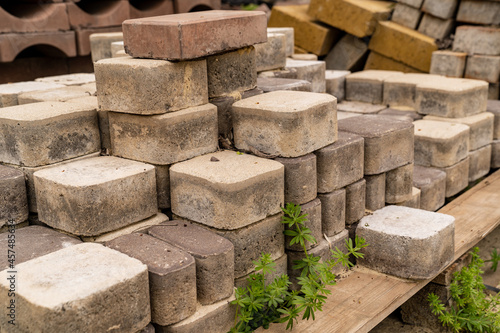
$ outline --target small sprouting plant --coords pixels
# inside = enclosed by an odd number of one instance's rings
[[[450,288],[452,300],[452,304],[449,309],[442,303],[438,296],[432,293],[428,294],[428,300],[433,314],[437,316],[444,326],[448,327],[454,332],[485,332],[489,333],[500,332],[500,312],[498,312],[500,304],[500,296],[487,296],[484,291],[485,288],[481,274],[484,272],[481,269],[484,263],[478,255],[479,250],[476,246],[471,252],[472,260],[470,264],[458,272],[455,272]]]
[[[368,245],[364,239],[356,237],[354,244],[351,239],[346,240],[346,253],[337,248],[330,250],[332,255],[329,260],[322,261],[317,257],[308,253],[305,242],[317,243],[310,231],[305,225],[307,215],[301,214],[301,205],[287,204],[283,211],[282,223],[288,225],[284,235],[292,237],[290,244],[301,244],[304,254],[303,259],[295,261],[294,269],[301,269],[301,275],[297,279],[301,288],[297,291],[288,290],[291,283],[287,275],[283,274],[272,282],[266,285],[266,275],[274,272],[274,264],[269,254],[262,254],[259,260],[253,262],[256,266],[255,273],[250,275],[248,279],[248,286],[244,288],[236,288],[235,299],[232,303],[237,305],[234,327],[229,332],[251,332],[260,327],[267,329],[270,323],[287,323],[286,330],[291,329],[300,316],[302,320],[315,319],[315,311],[322,311],[322,307],[331,291],[325,287],[335,285],[335,276],[332,272],[333,267],[340,264],[346,267],[354,266],[349,260],[350,254],[356,258],[364,258],[360,250]]]
[[[494,248],[491,253],[491,259],[484,261],[487,262],[492,262],[491,271],[492,269],[495,273],[498,267],[498,264],[500,260],[500,254],[498,253],[496,248]]]

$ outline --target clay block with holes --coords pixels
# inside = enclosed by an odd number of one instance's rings
[[[414,166],[413,181],[413,185],[421,190],[420,201],[420,209],[431,211],[435,211],[445,204],[446,178],[446,173],[436,168],[424,167],[417,165]]]
[[[316,198],[317,190],[317,156],[311,153],[300,157],[292,158],[276,158],[275,160],[285,166],[285,203],[303,204]]]
[[[117,26],[121,25],[123,21],[129,18],[129,2],[121,0],[117,1],[109,0],[103,0],[98,2],[92,1],[70,2],[66,3],[70,26],[74,29],[85,28],[96,28],[113,26]]]
[[[163,0],[151,2],[152,1],[145,1],[137,0],[135,1],[130,1],[129,11],[130,10],[129,16],[131,19],[147,17],[174,14],[174,0]]]
[[[346,191],[346,225],[350,225],[360,220],[364,216],[365,210],[366,188],[366,180],[362,179],[358,181],[345,187]]]
[[[385,199],[387,203],[393,204],[402,202],[411,199],[412,194],[413,182],[413,162],[404,166],[399,167],[393,170],[386,172],[386,187]]]
[[[32,4],[28,3],[18,4],[15,2],[7,3],[2,4],[0,11],[0,33],[15,33],[38,32],[69,30],[70,28],[65,4],[47,3],[40,3]]]
[[[339,233],[345,229],[345,220],[346,198],[346,193],[345,189],[340,189],[329,193],[318,193],[318,198],[321,202],[322,228],[322,232],[326,235],[330,237],[335,235]]]
[[[221,0],[173,0],[174,4],[175,12],[178,13],[185,13],[190,12],[194,10],[196,11],[219,10],[221,7]]]
[[[1,165],[0,166],[0,227],[1,227],[7,224],[12,225],[21,223],[27,220],[28,216],[28,207],[26,186],[23,172],[17,169]]]
[[[101,59],[108,58],[112,57],[110,46],[111,41],[116,41],[123,40],[122,33],[121,35],[122,28],[120,25],[115,27],[91,28],[79,29],[75,31],[76,35],[76,43],[78,55],[83,56],[92,55],[92,59],[94,62]],[[95,46],[94,37],[91,37],[92,35],[97,34],[103,36],[100,34],[107,34],[109,33],[114,34],[115,37],[108,43],[105,39],[100,41],[101,45]],[[99,51],[94,52],[97,48]]]

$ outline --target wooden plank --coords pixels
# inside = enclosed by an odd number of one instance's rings
[[[433,279],[416,281],[402,279],[379,273],[363,267],[356,267],[349,276],[342,280],[336,285],[330,288],[332,292],[322,311],[317,313],[315,321],[299,321],[291,332],[358,333],[368,332],[381,321]],[[500,224],[500,170],[498,170],[473,188],[466,192],[438,211],[455,217],[455,259],[460,257]],[[285,324],[276,324],[271,326],[269,330],[259,330],[256,332],[285,332]]]

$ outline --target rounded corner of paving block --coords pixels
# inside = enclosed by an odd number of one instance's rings
[[[362,218],[356,230],[356,235],[364,238],[369,245],[363,251],[365,255],[364,259],[360,260],[360,264],[374,270],[403,278],[414,279],[429,279],[434,277],[448,264],[454,260],[454,240],[455,218],[449,215],[400,206],[386,206],[370,215]]]

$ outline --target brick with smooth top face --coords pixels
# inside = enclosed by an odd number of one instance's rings
[[[321,201],[317,198],[301,206],[301,214],[307,215],[305,223],[305,226],[310,229],[311,233],[310,234],[316,241],[316,243],[312,243],[306,240],[304,244],[307,250],[309,250],[314,247],[318,245],[318,242],[322,239],[323,235],[322,230],[322,214]],[[285,236],[285,249],[289,251],[303,251],[303,247],[300,243],[290,244],[293,237],[289,236]],[[290,229],[285,223],[285,230]]]
[[[286,64],[286,37],[284,34],[274,33],[268,33],[267,38],[267,43],[255,44],[256,64],[258,72],[269,70],[284,68]]]
[[[457,21],[477,24],[490,25],[500,25],[500,3],[497,1],[476,1],[464,0],[460,2],[459,8],[457,14]]]
[[[386,192],[386,173],[382,173],[377,175],[365,175],[364,178],[366,182],[366,188],[365,205],[366,209],[373,211],[377,210],[384,207],[386,202],[385,198]]]
[[[35,79],[35,82],[41,82],[61,84],[67,86],[78,86],[83,85],[89,83],[95,83],[95,73],[73,73],[71,74],[66,74],[53,76],[43,77]]]
[[[154,166],[134,161],[108,156],[104,156],[79,160],[34,172],[34,179],[38,210],[40,220],[52,227],[68,232],[75,235],[92,236],[118,229],[156,214],[157,210],[156,183]]]
[[[381,111],[386,109],[387,107],[386,105],[361,102],[353,101],[344,101],[336,105],[338,110],[339,111],[346,112],[355,113],[363,115],[368,114],[377,114]]]
[[[467,62],[465,72],[465,77],[467,78],[483,80],[492,83],[498,83],[500,79],[500,56],[471,55],[467,58]]]
[[[336,108],[336,98],[330,95],[308,92],[276,91],[248,98],[234,103],[232,109],[235,146],[239,149],[246,150],[255,149],[264,153],[286,157],[296,157],[305,155],[332,143],[337,139]]]
[[[475,26],[461,26],[456,28],[455,38],[453,44],[453,51],[458,51],[465,52],[469,54],[496,55],[500,55],[500,28]]]
[[[367,41],[349,34],[346,34],[334,45],[324,60],[326,63],[326,69],[345,70],[355,70],[361,68],[365,60],[365,56],[368,51]]]
[[[267,41],[267,19],[265,13],[256,11],[229,11],[213,10],[209,11],[186,13],[129,20],[123,22],[123,33],[126,53],[134,57],[141,58],[176,60],[188,60],[228,51]]]
[[[381,104],[383,99],[384,80],[392,77],[402,75],[403,72],[375,70],[368,70],[350,74],[346,78],[346,99],[350,101],[356,101],[377,104]]]
[[[418,27],[422,14],[418,8],[412,7],[401,3],[397,3],[394,8],[392,16],[390,20],[407,27],[411,29],[415,29]]]
[[[74,332],[103,332],[112,327],[120,327],[120,331],[133,333],[145,327],[150,321],[150,304],[147,267],[138,260],[98,244],[85,243],[71,246],[17,265],[17,278],[23,281],[23,287],[16,291],[16,326],[7,323],[9,317],[3,316],[0,320],[1,326],[8,332],[33,332],[37,331],[56,332],[65,332],[69,326]],[[0,301],[4,304],[9,303],[8,294],[9,286],[7,278],[7,271],[3,271],[0,286],[1,292]]]
[[[101,110],[145,115],[162,114],[208,103],[207,67],[206,60],[201,60],[185,62],[172,62],[161,60],[135,59],[129,57],[105,59],[94,64],[96,79],[99,105]]]
[[[500,140],[493,140],[491,145],[492,149],[491,162],[491,168],[500,168]]]
[[[449,36],[455,24],[455,20],[451,18],[447,19],[443,19],[429,14],[424,14],[424,15],[418,27],[418,31],[423,34],[437,39],[442,39]]]
[[[440,18],[445,19],[451,18],[454,14],[458,4],[458,0],[424,0],[421,10],[426,13],[428,13]]]
[[[458,78],[463,77],[464,73],[467,56],[467,53],[462,52],[458,52],[446,50],[440,50],[432,52],[432,58],[431,63],[430,74],[444,75],[450,77],[456,77]]]
[[[318,93],[324,93],[326,90],[326,85],[325,76],[326,66],[324,61],[314,61],[296,60],[288,58],[286,60],[286,69],[295,72],[294,76],[296,79],[305,80],[311,82],[311,91]]]
[[[314,152],[317,158],[318,184],[318,193],[328,193],[360,180],[363,176],[364,158],[364,141],[362,137],[352,133],[339,131],[338,136],[338,140],[334,143],[318,150]]]
[[[434,75],[415,73],[408,73],[406,74],[392,76],[384,80],[383,85],[383,103],[392,106],[390,107],[399,106],[403,106],[412,108],[416,108],[415,101],[416,89],[419,84],[431,81],[433,82],[447,79],[438,75]]]
[[[285,203],[304,204],[311,201],[316,198],[317,190],[317,160],[316,155],[311,153],[304,156],[293,158],[277,158],[274,160],[284,165],[285,171]]]
[[[305,80],[291,79],[284,78],[264,77],[258,77],[257,80],[257,87],[265,92],[268,92],[280,90],[299,91],[304,91],[311,92],[311,83]]]
[[[366,180],[362,179],[358,181],[345,187],[346,191],[346,225],[352,224],[360,220],[364,216],[365,210],[366,186]]]
[[[203,305],[208,305],[229,297],[232,295],[234,286],[234,247],[230,241],[206,229],[186,221],[174,220],[162,223],[160,225],[149,228],[148,234],[163,241],[181,249],[193,256],[196,262],[196,284],[197,300]]]
[[[292,27],[269,27],[271,28],[267,28],[267,34],[271,33],[280,34],[284,34],[286,38],[286,55],[287,57],[291,57],[294,53],[294,28]]]
[[[326,87],[326,93],[330,94],[336,97],[338,102],[342,102],[345,97],[345,80],[346,76],[350,74],[350,71],[336,70],[329,70],[327,69],[325,73]]]
[[[0,108],[18,105],[18,95],[24,92],[29,92],[36,91],[45,90],[64,87],[64,85],[55,83],[41,82],[36,82],[31,81],[27,82],[20,82],[4,84],[0,85]]]
[[[424,211],[406,207],[394,206],[387,206],[362,219],[356,230],[356,235],[364,238],[371,245],[364,249],[365,257],[359,260],[359,264],[383,273],[389,274],[404,278],[419,279],[428,279],[433,277],[453,261],[454,249],[454,218],[448,215]]]
[[[194,258],[187,252],[147,234],[136,233],[122,236],[105,243],[106,247],[116,250],[140,261],[148,266],[151,307],[151,322],[161,325],[167,325],[175,323],[188,317],[196,312],[196,266]]]
[[[436,168],[432,168],[414,165],[413,180],[413,185],[421,190],[420,201],[420,209],[431,211],[435,211],[445,204],[446,178],[446,173]]]
[[[9,224],[18,224],[27,220],[29,214],[28,209],[27,191],[25,181],[24,174],[21,170],[14,168],[0,165],[0,227]]]
[[[457,194],[468,186],[468,182],[469,168],[470,158],[468,157],[449,167],[438,168],[446,173],[446,190],[445,194],[446,198],[452,197]]]
[[[487,112],[493,113],[494,115],[494,124],[493,139],[495,140],[500,139],[500,101],[498,100],[488,100],[487,103]]]
[[[379,174],[413,162],[414,154],[413,124],[406,121],[390,120],[389,122],[386,116],[367,115],[362,117],[356,117],[345,119],[339,122],[339,130],[356,134],[364,138],[364,174],[367,175]]]
[[[468,156],[470,160],[469,163],[469,182],[473,182],[488,174],[490,170],[492,153],[491,144],[489,144],[476,150],[470,151]]]
[[[345,229],[345,220],[346,198],[346,192],[344,188],[328,193],[318,193],[318,198],[321,202],[321,206],[322,232],[329,237],[333,236],[339,233]]]
[[[54,163],[99,151],[100,147],[99,133],[96,109],[71,103],[53,102],[41,102],[15,106],[7,108],[3,108],[0,117],[0,128],[4,135],[0,139],[0,161],[6,163],[17,165],[35,167]]]
[[[413,181],[413,163],[409,164],[386,172],[386,184],[385,201],[392,204],[399,203],[406,201],[411,199],[412,195]]]
[[[232,230],[240,228],[280,212],[280,207],[284,201],[284,167],[281,163],[245,154],[240,155],[233,151],[222,151],[197,157],[187,161],[175,164],[170,169],[171,203],[173,213],[180,216],[215,228]],[[235,212],[239,212],[236,219]]]
[[[18,95],[18,103],[19,105],[39,102],[54,101],[64,102],[76,98],[85,97],[94,95],[96,91],[95,84],[93,89],[89,86],[86,85],[82,86],[66,86],[62,88],[58,88],[40,91],[28,92],[22,93]]]

